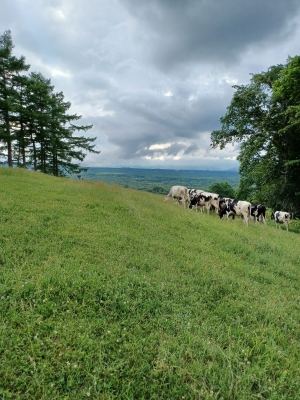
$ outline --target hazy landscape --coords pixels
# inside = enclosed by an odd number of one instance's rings
[[[110,184],[116,184],[128,188],[163,194],[167,194],[171,186],[176,185],[182,185],[191,188],[197,188],[207,190],[210,185],[216,182],[228,182],[236,190],[239,183],[239,175],[237,171],[220,171],[198,170],[179,170],[157,169],[116,168],[102,168],[90,167],[87,172],[81,174],[83,179],[97,182],[101,181]],[[73,178],[77,179],[76,174]]]
[[[300,235],[276,228],[268,216],[268,225],[250,223],[248,229],[239,217],[234,221],[220,220],[218,216],[193,212],[170,202],[164,204],[164,196],[97,182],[60,178],[22,169],[0,168],[1,195],[0,208],[1,227],[0,244],[0,289],[1,345],[0,391],[2,399],[221,399],[232,400],[265,399],[298,399],[300,395],[299,338],[300,334],[299,314],[300,308],[299,283]]]

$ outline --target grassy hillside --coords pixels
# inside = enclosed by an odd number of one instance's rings
[[[30,171],[0,168],[0,318],[0,360],[0,391],[2,399],[238,399],[300,399],[300,296],[299,291],[300,235],[253,223],[246,228],[241,220],[229,221],[183,209],[171,202],[163,203],[163,196],[97,183],[57,178]]]

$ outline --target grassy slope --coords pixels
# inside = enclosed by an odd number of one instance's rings
[[[164,197],[103,184],[56,178],[33,172],[0,168],[0,312],[1,346],[0,389],[3,399],[81,399],[85,398],[114,399],[228,399],[300,399],[299,341],[300,337],[299,315],[300,303],[299,289],[300,235],[268,226],[250,224],[247,229],[240,220],[224,222],[214,215],[202,215],[162,201]]]

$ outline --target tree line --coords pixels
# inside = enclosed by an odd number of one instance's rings
[[[14,47],[11,33],[9,30],[0,35],[0,162],[11,167],[15,166],[32,169],[57,176],[64,176],[71,173],[79,173],[87,168],[82,167],[77,163],[83,161],[87,152],[100,153],[94,149],[95,145],[91,144],[97,139],[79,136],[78,132],[85,132],[92,128],[92,125],[76,125],[76,121],[80,120],[81,116],[68,113],[72,103],[66,101],[62,92],[55,92],[51,80],[36,72],[26,73],[31,66],[26,64],[24,56],[17,58],[12,53]]]
[[[274,209],[283,209],[300,215],[300,56],[288,57],[286,64],[272,66],[265,72],[251,74],[250,84],[233,86],[235,92],[225,115],[220,118],[221,128],[211,133],[211,146],[223,148],[228,144],[238,143],[240,147],[238,159],[240,164],[239,171],[241,179],[236,195],[239,199],[246,199],[264,204]]]

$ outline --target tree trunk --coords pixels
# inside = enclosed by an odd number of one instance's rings
[[[4,115],[6,127],[7,138],[6,143],[7,141],[7,153],[8,157],[7,159],[8,165],[9,167],[13,167],[12,152],[12,147],[11,138],[10,127],[9,114],[8,110],[5,110],[5,117]],[[7,100],[7,98],[5,95],[5,100]]]

